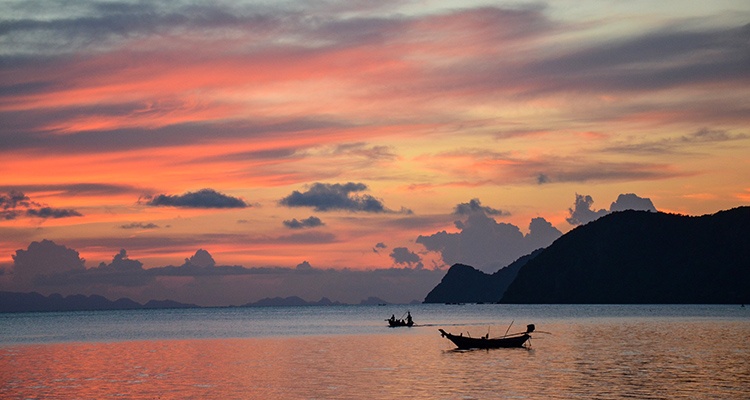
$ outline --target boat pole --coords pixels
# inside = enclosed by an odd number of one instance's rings
[[[511,323],[509,326],[506,330],[505,335],[502,337],[506,337],[508,332],[510,329],[514,321],[513,319]]]

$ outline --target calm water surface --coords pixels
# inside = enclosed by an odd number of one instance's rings
[[[398,318],[407,308],[396,306],[374,307],[359,306],[244,309],[213,309],[11,314],[0,315],[0,398],[132,398],[155,399],[209,398],[234,399],[413,399],[561,398],[636,399],[750,399],[750,310],[736,306],[602,306],[418,305],[409,307],[419,327],[387,329],[384,319],[395,313]],[[513,320],[511,332],[522,331],[529,322],[550,334],[535,334],[530,349],[458,351],[436,331],[439,327],[454,333],[502,335]]]

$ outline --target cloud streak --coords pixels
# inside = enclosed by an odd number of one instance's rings
[[[312,228],[317,227],[325,225],[324,224],[321,219],[313,216],[311,216],[305,219],[299,220],[295,218],[291,220],[283,220],[283,225],[291,229],[295,229]]]

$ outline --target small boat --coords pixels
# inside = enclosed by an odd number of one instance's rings
[[[454,335],[443,330],[439,329],[442,337],[445,337],[456,345],[460,349],[484,349],[505,348],[524,347],[524,344],[531,338],[530,334],[535,331],[535,325],[529,324],[525,332],[510,334],[502,337],[492,338],[485,336],[478,338],[473,338],[468,336],[458,335]]]
[[[392,320],[388,319],[389,327],[410,327],[414,325],[414,324],[413,320],[408,322],[403,320],[403,319]]]
[[[411,327],[415,324],[411,316],[410,312],[406,312],[407,316],[405,320],[403,319],[396,319],[394,315],[391,316],[391,318],[384,320],[389,323],[389,327]]]

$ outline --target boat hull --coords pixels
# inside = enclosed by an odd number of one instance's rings
[[[524,347],[524,345],[531,337],[528,333],[524,333],[508,337],[498,338],[474,338],[451,334],[439,328],[439,330],[444,338],[445,337],[452,342],[460,349],[483,349],[506,348],[515,348]]]
[[[389,327],[410,327],[414,325],[413,321],[406,322],[402,320],[385,320],[389,322]]]

